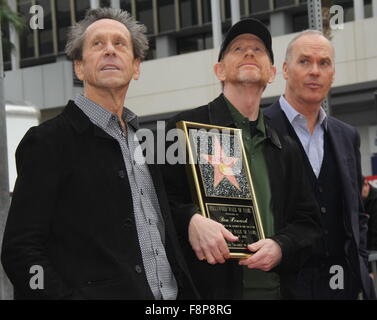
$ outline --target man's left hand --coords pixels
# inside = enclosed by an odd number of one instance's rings
[[[253,255],[245,259],[240,260],[239,264],[247,267],[251,269],[259,269],[263,271],[268,271],[270,270],[280,263],[282,256],[282,252],[280,247],[278,243],[271,239],[262,239],[250,245],[248,245],[248,249],[252,252],[254,252]]]

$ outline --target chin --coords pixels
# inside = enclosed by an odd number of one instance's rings
[[[124,81],[118,81],[111,79],[113,80],[106,81],[102,81],[100,84],[100,86],[105,87],[111,89],[121,88],[126,86],[128,84]]]
[[[245,81],[254,82],[260,80],[261,76],[256,70],[248,70],[239,74],[238,78],[240,79],[238,80],[245,82]]]
[[[304,100],[305,101],[311,105],[320,105],[325,98],[326,97],[320,98],[310,98],[310,97]]]
[[[319,103],[327,97],[324,95],[316,95],[314,96],[309,96],[308,99],[312,101],[314,103]]]
[[[258,76],[255,75],[251,76],[253,75],[250,75],[246,76],[242,76],[238,78],[239,82],[246,84],[257,83],[261,81],[261,78]]]

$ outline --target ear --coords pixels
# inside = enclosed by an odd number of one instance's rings
[[[332,77],[331,83],[332,85],[335,80],[335,67],[334,70]]]
[[[133,66],[134,71],[133,74],[133,78],[134,80],[138,80],[140,75],[140,70],[141,60],[137,58],[138,59],[134,59]]]
[[[288,71],[287,62],[285,62],[284,61],[282,70],[283,72],[283,76],[286,81],[288,78]]]
[[[83,67],[82,64],[83,64],[82,60],[75,60],[74,63],[74,70],[76,75],[79,80],[83,81],[84,79]]]
[[[274,80],[276,76],[276,72],[277,72],[276,66],[272,65],[271,66],[270,73],[270,77],[268,83],[272,83]]]
[[[221,81],[225,81],[226,77],[225,74],[224,65],[222,61],[220,61],[214,65],[214,71],[217,78]]]

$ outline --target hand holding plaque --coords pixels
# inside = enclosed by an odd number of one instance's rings
[[[176,126],[184,131],[184,142],[187,148],[188,160],[186,167],[194,201],[200,209],[203,216],[210,218],[222,224],[228,230],[240,239],[236,242],[228,242],[231,258],[243,258],[250,255],[247,245],[264,238],[264,234],[247,160],[242,140],[241,129],[228,128],[182,121]]]

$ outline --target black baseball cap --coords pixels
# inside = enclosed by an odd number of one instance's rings
[[[272,41],[270,32],[267,28],[263,23],[256,19],[246,19],[240,21],[233,25],[227,33],[223,42],[221,46],[218,58],[218,62],[222,59],[227,48],[231,41],[239,35],[247,33],[255,35],[262,40],[270,56],[272,64],[274,64],[274,57],[272,49]]]

